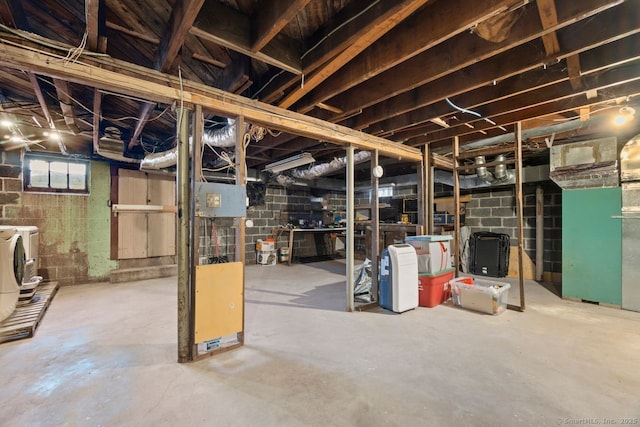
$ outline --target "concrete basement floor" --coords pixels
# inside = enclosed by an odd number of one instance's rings
[[[432,309],[420,308],[397,316],[378,308],[371,312],[345,313],[344,263],[333,261],[302,265],[254,266],[246,267],[246,346],[190,364],[176,364],[176,277],[116,284],[92,284],[61,288],[34,338],[0,345],[1,410],[0,426],[141,426],[394,426],[459,425],[495,426],[606,423],[605,417],[620,425],[625,417],[637,425],[640,415],[640,313],[563,300],[535,282],[527,282],[527,312],[507,311],[496,317],[443,305]],[[510,302],[519,302],[517,288],[510,289]]]

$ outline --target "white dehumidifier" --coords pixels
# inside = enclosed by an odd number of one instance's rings
[[[416,252],[413,246],[406,244],[399,244],[397,245],[390,245],[383,253],[381,257],[380,274],[380,305],[397,313],[401,313],[408,310],[414,309],[418,306],[419,300],[419,282],[417,260]]]
[[[25,259],[22,238],[14,227],[4,226],[0,226],[0,321],[4,320],[12,314],[15,309],[18,299],[24,271],[24,263]]]

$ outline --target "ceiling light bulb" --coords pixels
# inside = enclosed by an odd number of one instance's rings
[[[2,119],[4,120],[0,120],[0,126],[7,128],[9,128],[13,126],[13,123],[11,121]]]
[[[49,139],[55,141],[59,141],[63,138],[61,136],[58,132],[53,132],[48,135]]]
[[[635,114],[635,110],[631,107],[621,107],[618,114],[615,116],[614,120],[614,124],[618,126],[621,126],[630,121],[633,120]]]

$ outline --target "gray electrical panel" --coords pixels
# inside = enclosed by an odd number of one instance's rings
[[[246,217],[246,186],[215,183],[198,182],[195,186],[195,217]]]

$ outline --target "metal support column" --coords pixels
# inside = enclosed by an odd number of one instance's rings
[[[522,173],[522,125],[520,121],[515,126],[516,145],[515,150],[516,186],[515,190],[516,196],[516,204],[518,224],[518,263],[519,269],[520,311],[525,311],[525,306],[523,257],[524,249],[524,233],[523,204]]]
[[[347,198],[346,203],[346,215],[347,219],[346,230],[346,285],[347,311],[354,311],[354,285],[353,281],[354,267],[354,178],[354,147],[350,146],[346,148],[347,159],[346,174],[346,193]]]
[[[193,349],[194,338],[193,334],[194,310],[192,303],[192,293],[190,245],[190,192],[189,159],[189,119],[188,110],[181,107],[178,112],[177,126],[178,130],[177,190],[178,220],[177,236],[178,240],[177,250],[178,260],[178,296],[177,300],[178,308],[178,362],[182,363],[192,361],[194,356]]]
[[[371,246],[372,278],[371,276],[372,282],[371,292],[373,301],[379,302],[378,287],[379,286],[378,279],[379,247],[379,200],[378,193],[379,183],[378,179],[373,172],[374,168],[378,165],[379,159],[378,150],[374,150],[372,153],[371,162],[371,194],[370,198],[371,216]]]

